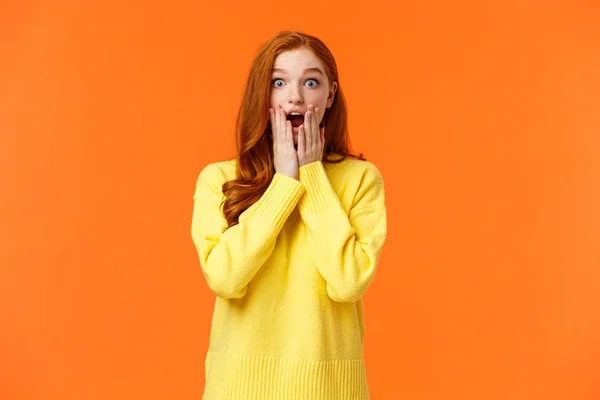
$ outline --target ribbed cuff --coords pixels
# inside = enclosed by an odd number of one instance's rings
[[[302,213],[317,213],[335,204],[339,204],[339,200],[335,192],[332,187],[323,165],[322,161],[317,161],[312,163],[304,165],[299,168],[299,181],[306,187],[306,192],[299,202],[299,208]]]
[[[295,179],[279,173],[275,173],[273,178],[269,186],[261,198],[257,201],[254,215],[260,215],[266,218],[280,229],[289,215],[295,207],[305,191],[305,187],[302,183]]]

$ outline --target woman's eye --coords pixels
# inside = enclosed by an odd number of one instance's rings
[[[283,80],[279,78],[276,78],[271,81],[272,86],[278,87],[282,87],[283,84]],[[307,83],[312,81],[313,83],[308,87],[315,87],[319,85],[319,81],[315,79],[311,79],[307,80]],[[281,84],[279,84],[277,83],[281,82]]]

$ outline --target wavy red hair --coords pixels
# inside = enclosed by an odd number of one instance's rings
[[[258,201],[268,187],[275,173],[273,157],[273,147],[269,115],[272,70],[276,57],[282,52],[304,47],[312,51],[323,63],[329,83],[337,82],[338,86],[331,108],[326,109],[321,125],[325,127],[325,143],[322,163],[338,163],[349,157],[366,161],[362,154],[356,155],[350,153],[350,144],[347,125],[347,107],[340,82],[336,63],[332,54],[325,44],[316,37],[297,31],[281,31],[261,47],[251,66],[242,101],[239,109],[235,128],[236,132],[237,160],[236,179],[226,182],[222,188],[225,199],[223,205],[223,212],[229,227],[237,224],[240,214]]]

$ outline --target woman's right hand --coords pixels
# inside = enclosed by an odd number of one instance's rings
[[[296,150],[294,146],[292,128],[291,122],[287,120],[285,112],[279,105],[277,110],[269,108],[273,143],[274,161],[275,171],[279,173],[293,178],[298,180],[298,159]]]

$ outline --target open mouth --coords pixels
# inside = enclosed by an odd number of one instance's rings
[[[304,115],[300,114],[289,114],[291,115],[287,115],[287,120],[289,120],[294,128],[297,128],[304,123]]]

